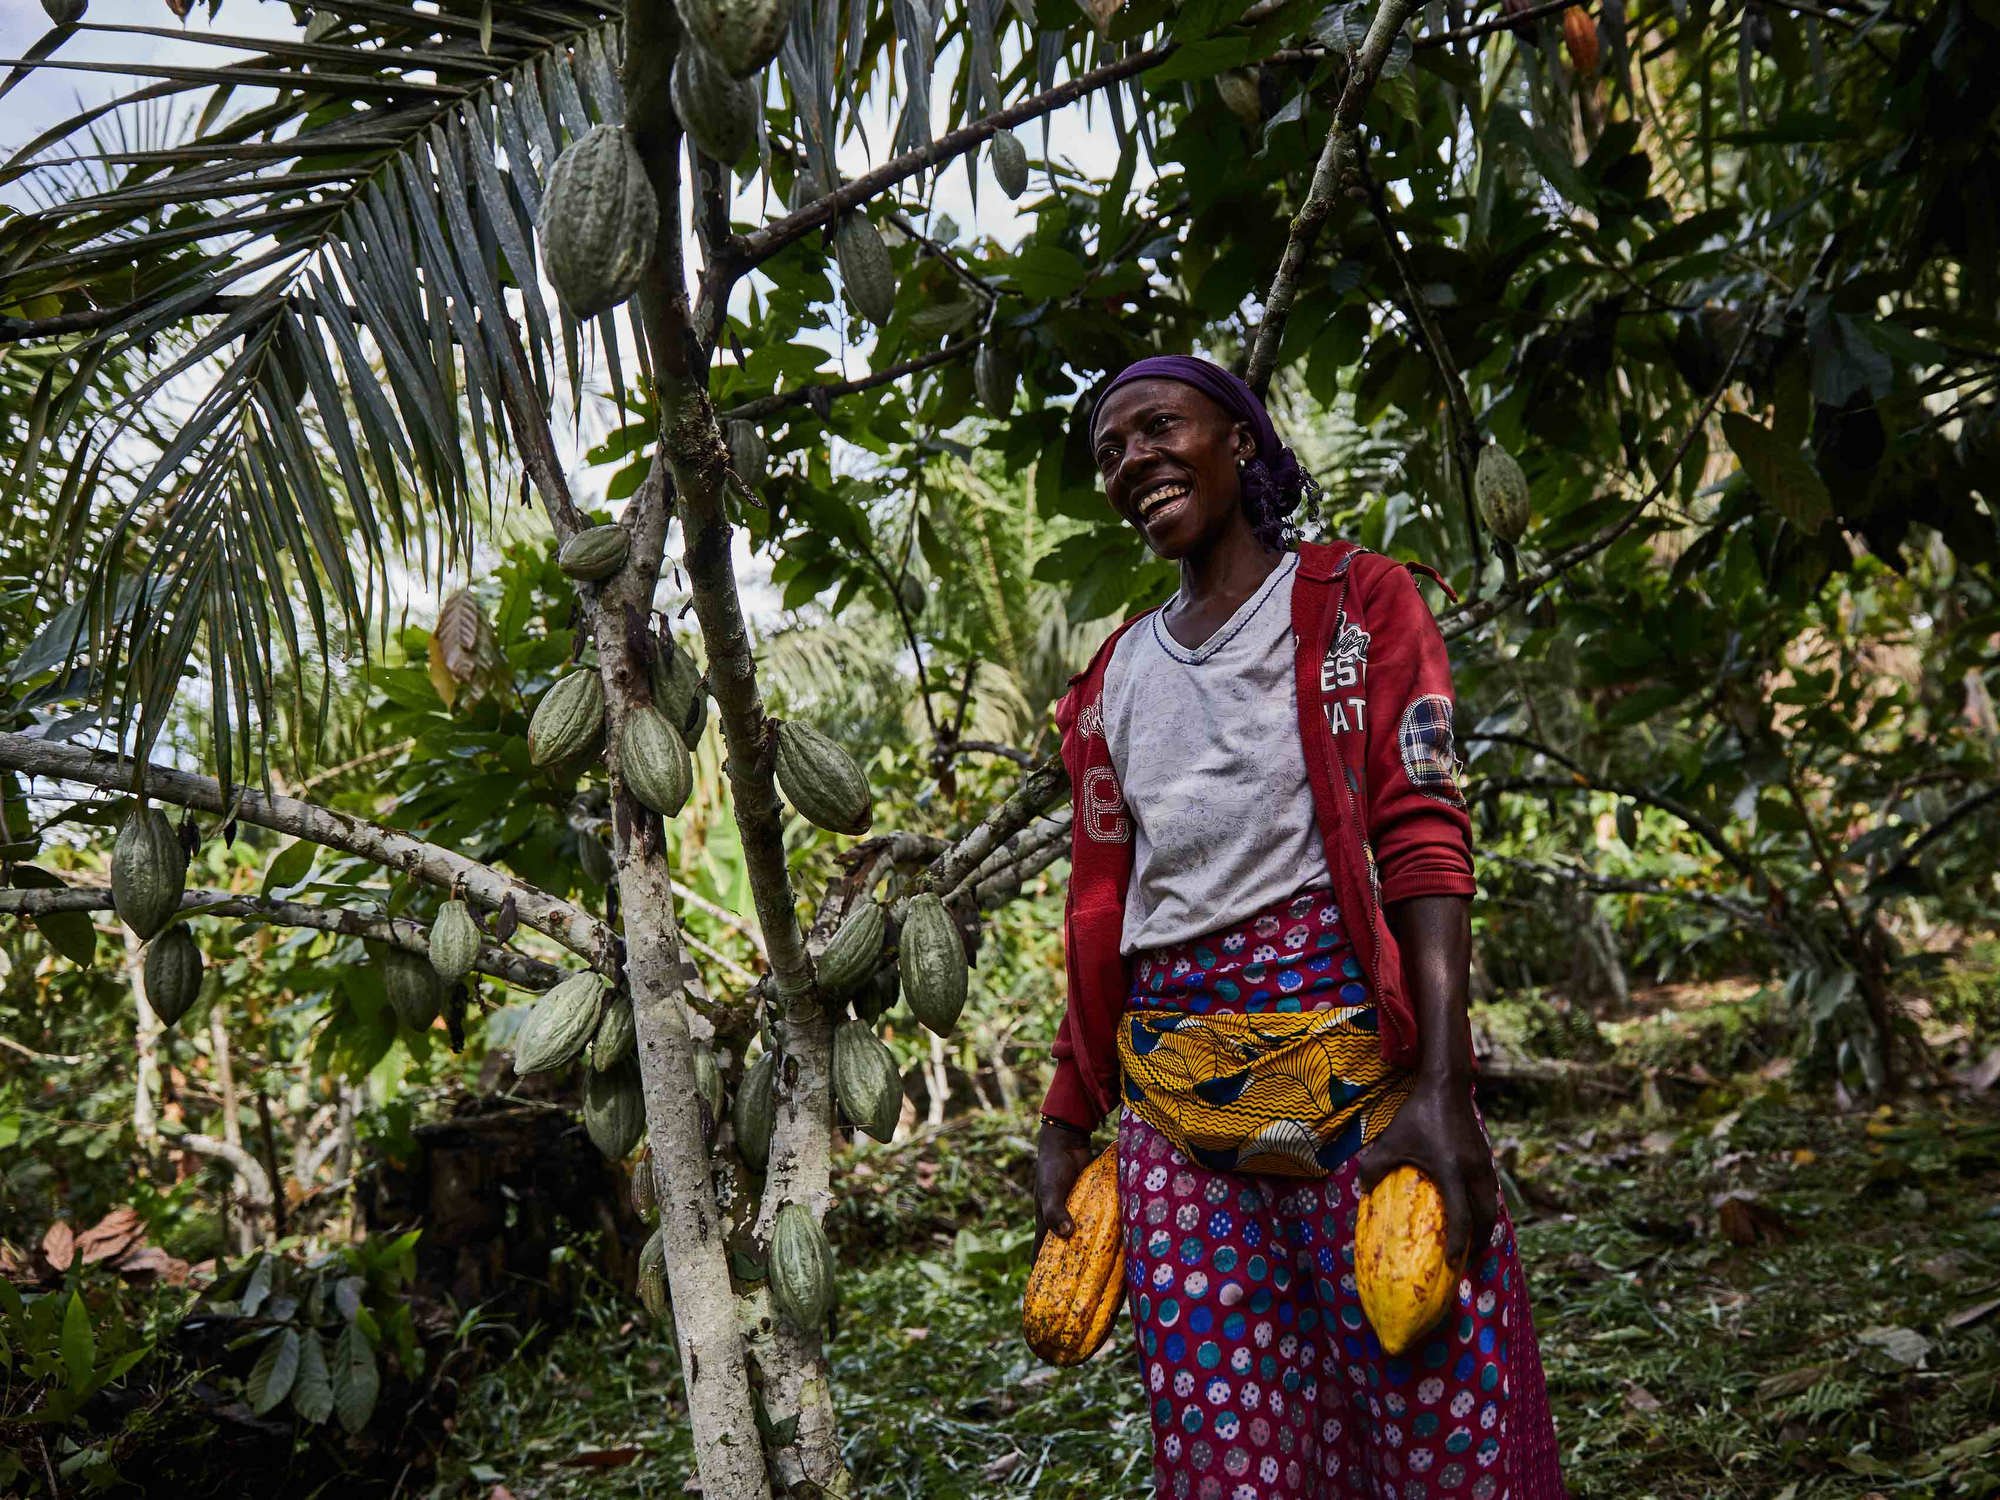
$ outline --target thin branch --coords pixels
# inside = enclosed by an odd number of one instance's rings
[[[1716,910],[1747,926],[1763,929],[1770,927],[1767,914],[1752,905],[1697,888],[1681,888],[1660,883],[1602,875],[1583,867],[1569,864],[1537,862],[1510,856],[1484,855],[1481,863],[1498,865],[1521,874],[1563,881],[1573,885],[1600,891],[1679,900]]]
[[[1571,779],[1530,777],[1493,779],[1483,783],[1490,791],[1535,794],[1558,792],[1600,792],[1625,797],[1668,813],[1694,832],[1747,881],[1769,892],[1775,888],[1771,877],[1730,843],[1720,826],[1688,805],[1639,785],[1601,780],[1576,771]]]
[[[339,907],[309,904],[216,890],[197,889],[184,892],[181,910],[191,916],[231,917],[272,925],[309,929],[381,942],[415,954],[429,955],[429,940],[426,925],[411,919],[382,917]],[[0,890],[0,914],[30,917],[57,912],[97,912],[114,910],[109,890],[101,887],[74,887],[63,889]],[[559,967],[482,942],[473,969],[529,991],[546,991],[563,976]]]
[[[980,345],[979,337],[973,336],[950,343],[941,348],[861,377],[802,385],[791,390],[757,397],[717,412],[718,421],[755,420],[794,406],[820,407],[834,398],[878,387],[975,353]]]
[[[1265,300],[1265,309],[1248,362],[1247,381],[1260,395],[1267,391],[1276,367],[1280,344],[1310,254],[1336,203],[1363,192],[1353,177],[1359,149],[1358,123],[1392,45],[1415,6],[1415,0],[1381,0],[1362,43],[1353,58],[1306,198],[1294,219],[1282,258]]]
[[[1059,757],[1051,756],[1024,776],[1017,789],[930,865],[913,883],[914,889],[953,894],[993,851],[1023,829],[1069,789],[1069,773]]]
[[[894,226],[933,257],[942,263],[950,274],[967,286],[990,307],[999,299],[1000,292],[997,287],[962,264],[950,248],[925,232],[901,209],[892,209],[886,216]]]
[[[424,840],[298,799],[238,787],[227,802],[217,781],[154,763],[144,769],[147,794],[156,800],[223,815],[359,856],[398,873],[446,889],[459,886],[466,898],[494,910],[511,897],[519,920],[595,965],[607,964],[615,955],[615,933],[579,908],[532,885]],[[133,766],[121,756],[0,732],[0,768],[121,792],[132,785]]]
[[[1418,49],[1444,47],[1476,39],[1496,32],[1532,22],[1587,2],[1587,0],[1545,0],[1545,2],[1515,14],[1504,15],[1439,33],[1433,33],[1417,38],[1413,44]]]
[[[1013,761],[1025,768],[1032,768],[1036,763],[1036,757],[1028,750],[998,742],[973,739],[954,739],[949,753],[955,754],[981,753],[997,755]]]
[[[1485,599],[1454,608],[1440,621],[1441,631],[1447,642],[1464,636],[1518,602],[1522,602],[1579,563],[1609,548],[1643,518],[1652,505],[1665,495],[1693,443],[1728,390],[1737,367],[1762,322],[1760,313],[1749,318],[1718,382],[1703,403],[1652,486],[1623,518],[1596,537],[1570,546],[1534,572]]]
[[[33,1061],[67,1065],[75,1065],[90,1060],[86,1055],[49,1054],[36,1051],[9,1037],[0,1034],[0,1045]]]
[[[240,1196],[245,1206],[253,1211],[270,1212],[273,1203],[271,1182],[263,1164],[241,1146],[203,1134],[185,1133],[167,1138],[168,1146],[222,1161],[231,1168],[241,1186]]]
[[[1889,883],[1915,865],[1925,851],[1960,821],[2000,798],[2000,784],[1969,795],[1949,809],[1936,821],[1927,826],[1870,885],[1871,891],[1886,892]],[[1882,895],[1870,894],[1870,910],[1881,903]]]

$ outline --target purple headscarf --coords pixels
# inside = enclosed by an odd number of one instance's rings
[[[1244,379],[1207,359],[1179,354],[1145,357],[1122,369],[1103,389],[1092,408],[1090,428],[1094,440],[1099,412],[1108,396],[1120,387],[1144,379],[1164,379],[1186,384],[1206,394],[1234,418],[1249,424],[1257,447],[1254,456],[1242,466],[1245,503],[1261,532],[1283,535],[1285,518],[1295,511],[1308,488],[1316,493],[1318,487],[1302,469],[1292,451],[1281,443],[1265,405]]]

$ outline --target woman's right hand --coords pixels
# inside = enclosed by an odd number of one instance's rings
[[[1088,1135],[1073,1128],[1043,1120],[1038,1140],[1035,1185],[1036,1225],[1035,1250],[1038,1255],[1045,1235],[1052,1231],[1064,1239],[1074,1232],[1075,1226],[1067,1208],[1067,1200],[1074,1185],[1095,1155]]]

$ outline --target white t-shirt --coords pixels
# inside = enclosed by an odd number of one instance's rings
[[[1330,884],[1299,733],[1291,608],[1298,555],[1289,553],[1251,597],[1199,647],[1190,650],[1172,638],[1159,610],[1121,636],[1106,670],[1102,703],[1108,747],[1135,833],[1134,869],[1127,895],[1121,945],[1123,954],[1177,944],[1225,927],[1299,891]]]

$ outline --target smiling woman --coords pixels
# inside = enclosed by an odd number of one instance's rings
[[[1068,1192],[1092,1154],[1090,1134],[1115,1106],[1126,1278],[1153,1424],[1156,1485],[1163,1498],[1286,1500],[1368,1494],[1551,1497],[1563,1492],[1525,1285],[1472,1087],[1467,1005],[1471,838],[1453,743],[1451,678],[1442,638],[1407,568],[1347,543],[1297,545],[1287,521],[1313,485],[1244,381],[1204,359],[1143,359],[1110,381],[1092,413],[1093,454],[1111,507],[1182,575],[1175,597],[1113,633],[1057,709],[1077,807],[1065,937],[1070,991],[1037,1156],[1038,1227],[1069,1235]],[[1399,1164],[1419,1168],[1443,1195],[1457,1308],[1392,1358],[1368,1325],[1354,1283],[1356,1210],[1366,1191]]]

